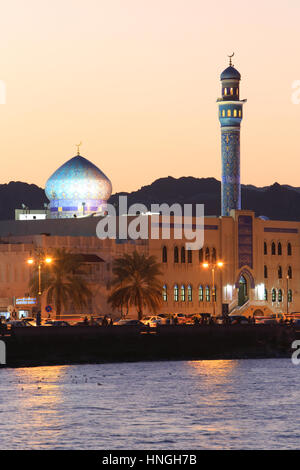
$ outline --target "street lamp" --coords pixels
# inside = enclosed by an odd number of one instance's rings
[[[213,309],[213,316],[215,316],[215,302],[216,298],[215,285],[215,269],[219,268],[221,269],[222,268],[224,264],[222,261],[218,261],[210,264],[207,262],[206,262],[202,264],[203,268],[208,269],[210,268],[212,272],[212,291]]]
[[[43,264],[49,264],[52,262],[52,258],[48,257],[50,256],[45,257],[41,251],[37,251],[36,254],[35,258],[29,258],[27,261],[28,264],[31,265],[35,263],[36,261],[38,268],[38,294],[40,297],[42,293],[41,290],[41,269]]]
[[[288,299],[289,295],[289,276],[288,273],[286,277],[287,283],[286,297],[287,301],[286,299],[287,314],[288,316],[289,311],[288,313],[289,307],[289,297]]]

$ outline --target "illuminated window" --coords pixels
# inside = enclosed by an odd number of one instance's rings
[[[268,292],[266,288],[264,290],[264,300],[267,301],[268,299]]]
[[[236,95],[240,94],[239,93],[239,89],[237,87],[236,89]]]
[[[225,117],[225,110],[223,108],[222,113],[222,117]]]
[[[282,291],[280,288],[278,291],[278,302],[282,302]]]
[[[288,302],[292,302],[292,291],[290,288],[288,291]]]
[[[227,117],[231,117],[231,111],[229,108],[227,111]]]
[[[230,88],[230,95],[233,95],[233,88]]]
[[[234,117],[237,117],[237,111],[238,110],[234,109],[233,114]]]
[[[181,301],[184,302],[185,302],[185,286],[183,285],[181,285]]]
[[[187,292],[187,298],[190,303],[192,300],[192,286],[190,285],[188,285]]]
[[[206,302],[210,302],[210,288],[211,287],[207,286],[205,288],[205,298]]]
[[[178,302],[179,295],[178,286],[176,283],[174,286],[174,301],[177,302]]]
[[[162,262],[165,263],[167,262],[167,248],[165,245],[162,250]]]
[[[243,116],[242,115],[242,113],[240,109],[239,111],[239,117]]]
[[[276,291],[273,287],[272,292],[272,302],[276,302]]]
[[[174,249],[174,263],[178,263],[179,259],[178,249],[177,245]]]
[[[203,287],[201,286],[199,286],[199,301],[202,302],[204,297],[203,296]]]
[[[224,91],[224,95],[227,95],[227,88],[225,88]]]
[[[163,287],[163,291],[162,295],[164,303],[165,302],[167,302],[167,287],[165,284]]]

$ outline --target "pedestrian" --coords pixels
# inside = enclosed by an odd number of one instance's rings
[[[102,321],[102,326],[107,327],[108,326],[108,322],[107,315],[105,315]]]
[[[109,326],[113,326],[113,320],[111,317],[109,324]]]

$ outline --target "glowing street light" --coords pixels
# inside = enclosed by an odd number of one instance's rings
[[[39,251],[37,251],[36,258],[36,260],[38,268],[38,294],[40,297],[42,293],[41,290],[41,270],[43,263],[48,264],[49,264],[52,262],[52,258],[50,257],[44,257],[42,253]],[[29,258],[27,261],[28,264],[31,265],[35,263],[35,259],[33,258]]]
[[[215,303],[216,299],[215,284],[215,270],[216,268],[220,268],[221,269],[224,265],[225,264],[221,261],[217,261],[219,262],[212,263],[210,264],[207,262],[202,263],[202,267],[206,269],[208,269],[210,268],[212,272],[212,291],[213,309],[213,317],[215,314]]]

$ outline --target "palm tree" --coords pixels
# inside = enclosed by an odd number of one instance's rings
[[[54,303],[57,318],[60,318],[62,308],[67,309],[71,303],[76,307],[85,307],[92,295],[85,282],[82,278],[78,276],[78,271],[82,263],[82,256],[75,254],[59,248],[53,252],[53,261],[50,265],[44,266],[41,281],[41,292],[46,294],[48,304]],[[30,292],[37,295],[38,289],[38,276],[36,271],[30,282]]]
[[[114,260],[113,267],[114,278],[112,282],[113,289],[108,301],[113,308],[119,308],[123,306],[134,306],[137,310],[139,319],[143,319],[143,309],[148,307],[151,311],[155,311],[161,303],[162,299],[161,281],[157,278],[162,274],[160,270],[160,265],[156,262],[156,258],[153,256],[148,257],[135,251],[131,254],[125,254],[121,257]]]

